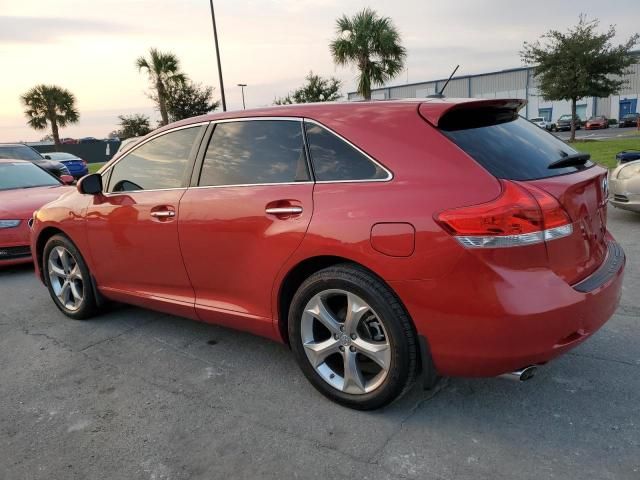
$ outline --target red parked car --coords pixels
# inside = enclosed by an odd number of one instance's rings
[[[74,181],[73,177],[66,175],[62,175],[62,181],[34,163],[29,161],[0,158],[0,268],[5,266],[32,262],[30,246],[30,231],[27,223],[32,217],[34,211],[47,203],[60,197],[63,193],[76,190],[72,187],[63,186]]]
[[[71,318],[85,319],[97,314],[107,298],[243,330],[289,344],[304,374],[321,393],[347,406],[362,409],[381,407],[401,395],[420,374],[428,386],[439,376],[493,376],[516,371],[526,379],[539,366],[588,339],[614,313],[620,297],[625,256],[606,228],[607,172],[568,145],[517,115],[524,100],[427,100],[302,105],[223,113],[185,120],[153,132],[94,174],[81,179],[76,195],[68,195],[35,213],[31,242],[39,273],[57,307]]]
[[[595,116],[588,119],[585,124],[585,130],[602,129],[610,128],[609,127],[608,119],[604,116]]]

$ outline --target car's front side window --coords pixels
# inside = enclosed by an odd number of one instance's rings
[[[117,192],[179,188],[185,186],[186,169],[190,159],[198,145],[196,139],[200,138],[203,126],[196,126],[169,132],[151,140],[127,154],[112,167],[110,174],[108,192]]]
[[[310,180],[305,151],[301,124],[299,120],[241,120],[216,124],[205,155],[198,186],[225,186],[254,184],[291,183]]]

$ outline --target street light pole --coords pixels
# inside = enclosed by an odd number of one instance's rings
[[[224,90],[222,70],[221,69],[221,63],[218,43],[217,32],[215,17],[213,2],[213,0],[210,0],[210,7],[212,20],[214,40],[218,71],[219,80],[221,97],[222,107],[223,112],[226,112],[226,103]]]
[[[241,84],[236,84],[241,87],[242,95],[243,110],[246,109],[245,104],[244,87],[248,86],[246,85],[248,84],[244,84],[240,83]]]

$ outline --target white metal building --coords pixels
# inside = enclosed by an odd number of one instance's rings
[[[453,77],[445,90],[445,97],[506,98],[523,98],[529,100],[522,114],[528,118],[542,117],[549,121],[555,121],[562,115],[571,113],[570,101],[545,101],[539,93],[536,84],[533,68],[523,67],[481,74]],[[640,62],[633,65],[630,69],[632,73],[626,76],[627,84],[619,94],[606,98],[584,98],[578,101],[577,114],[584,120],[594,115],[603,115],[609,118],[618,119],[627,113],[640,112],[638,99],[640,95]],[[435,93],[441,89],[447,79],[429,81],[385,87],[372,90],[372,99],[422,98]],[[362,98],[359,94],[352,92],[348,94],[348,100],[358,100]]]

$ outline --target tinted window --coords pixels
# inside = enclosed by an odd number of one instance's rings
[[[60,182],[51,175],[37,166],[31,163],[0,163],[0,190],[4,190],[45,186],[60,185]]]
[[[199,185],[208,186],[273,183],[285,183],[310,180],[308,170],[300,121],[261,120],[259,121],[244,121],[220,123],[215,128],[204,159]]]
[[[316,181],[368,180],[384,179],[388,177],[388,173],[356,149],[326,129],[316,124],[305,122],[305,128]]]
[[[9,159],[15,159],[33,161],[40,161],[44,159],[38,152],[31,148],[25,145],[11,145],[13,146],[5,145],[0,145],[0,158]]]
[[[551,163],[578,152],[549,133],[518,116],[512,110],[479,109],[454,111],[442,118],[439,125],[443,133],[447,136],[497,178],[520,180],[529,180],[550,177],[574,172],[585,167],[583,166],[548,169]],[[587,167],[593,165],[588,161]]]
[[[109,192],[157,189],[178,188],[183,186],[188,162],[192,149],[197,148],[195,140],[199,135],[203,127],[192,127],[171,132],[163,135],[144,144],[123,157],[112,169],[109,185]]]

